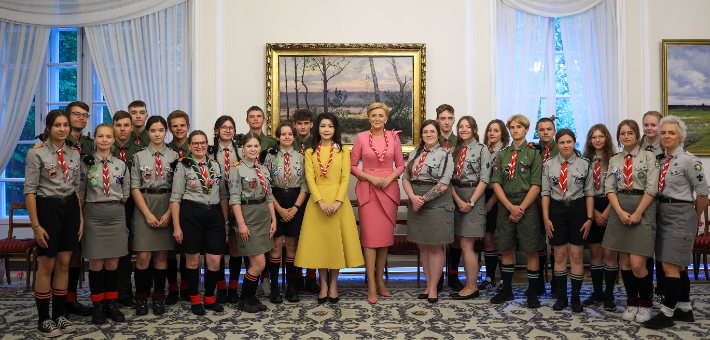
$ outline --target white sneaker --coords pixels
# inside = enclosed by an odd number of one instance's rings
[[[643,323],[646,321],[650,320],[652,317],[652,311],[651,313],[652,308],[646,307],[639,307],[638,313],[636,314],[635,321],[638,323]]]
[[[270,296],[271,292],[270,287],[270,283],[269,279],[262,279],[262,281],[260,284],[260,286],[263,291],[265,296]]]
[[[639,310],[639,307],[631,306],[629,306],[623,314],[622,319],[626,321],[634,321]]]
[[[61,336],[63,335],[62,331],[58,328],[53,320],[48,319],[39,324],[38,327],[37,334],[44,337],[49,337],[49,338]]]
[[[652,300],[654,309],[661,309],[662,305],[663,307],[664,300],[664,296],[662,295],[654,294]]]

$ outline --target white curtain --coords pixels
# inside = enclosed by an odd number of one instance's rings
[[[0,139],[8,143],[0,151],[0,165],[2,170],[6,167],[12,155],[28,115],[34,93],[45,59],[50,32],[50,28],[18,24],[4,21],[0,21],[0,116],[2,124],[0,128]]]
[[[554,25],[551,18],[529,14],[515,9],[502,2],[498,2],[496,20],[496,73],[497,117],[505,122],[510,116],[521,114],[527,117],[537,117],[546,69],[552,36],[550,32]],[[531,128],[526,139],[531,140],[535,131]]]
[[[179,109],[190,113],[192,109],[192,61],[191,56],[192,45],[190,0],[182,3],[140,18],[109,24],[92,26],[85,29],[96,71],[110,111],[126,110],[129,103],[135,100],[145,100],[149,115],[159,115],[166,117],[171,111]]]
[[[568,79],[570,99],[578,136],[586,136],[589,128],[595,124],[602,122],[613,131],[626,114],[625,110],[620,110],[621,93],[619,80],[618,49],[616,17],[616,5],[614,0],[607,0],[593,8],[581,13],[560,18],[560,27]]]
[[[183,0],[49,0],[0,0],[0,20],[6,20],[25,24],[54,27],[81,27],[118,22],[132,19],[159,11],[183,2]]]
[[[509,6],[515,9],[535,15],[550,17],[558,17],[567,16],[583,12],[603,2],[605,0],[501,0]]]

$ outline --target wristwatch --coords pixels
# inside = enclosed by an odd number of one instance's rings
[[[298,209],[300,209],[300,206],[298,204],[294,204],[294,208],[295,207]]]
[[[41,229],[41,225],[36,225],[38,226],[32,227],[32,231],[35,231],[39,229],[40,227]]]
[[[470,206],[473,207],[474,207],[475,202],[473,201],[469,201]]]
[[[589,221],[593,221],[593,217],[587,217],[588,222]]]

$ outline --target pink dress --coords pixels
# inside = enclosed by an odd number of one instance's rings
[[[400,189],[398,180],[394,180],[385,189],[380,189],[370,182],[365,180],[358,180],[355,190],[358,201],[358,208],[360,231],[360,242],[363,247],[372,248],[387,247],[393,245],[397,210],[400,200]],[[369,144],[369,130],[358,134],[354,143],[351,155],[351,173],[356,177],[362,172],[380,177],[386,177],[394,171],[400,175],[404,172],[405,167],[400,140],[396,134],[388,131],[386,137],[389,142],[388,149],[384,156],[384,162],[381,163]],[[373,139],[373,146],[380,154],[384,151],[386,144],[385,138]],[[357,168],[361,159],[363,163],[363,169]]]

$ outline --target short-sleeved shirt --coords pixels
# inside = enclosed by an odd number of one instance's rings
[[[29,149],[25,160],[26,164],[25,175],[24,194],[35,194],[41,197],[65,197],[80,190],[79,180],[80,162],[80,154],[75,148],[71,147],[66,143],[62,144],[63,155],[69,176],[68,179],[58,162],[58,148],[50,142],[48,142]]]
[[[457,137],[453,132],[448,136],[450,137],[446,138],[442,135],[440,135],[439,140],[441,145],[446,149],[446,144],[448,140],[449,148],[447,149],[453,149],[457,141]]]
[[[586,159],[573,154],[567,161],[567,168],[566,172],[567,180],[567,191],[563,198],[562,189],[560,188],[561,170],[562,166],[566,161],[560,154],[547,160],[543,166],[543,173],[541,196],[549,196],[553,199],[559,201],[569,201],[578,199],[587,196],[594,196],[593,183],[593,178],[590,166],[590,162]]]
[[[548,147],[545,146],[541,143],[537,143],[540,148],[540,152],[543,157],[543,164],[548,160],[558,155],[559,153],[559,149],[555,142],[553,140]],[[548,158],[545,158],[546,153],[548,148],[549,148],[550,154]]]
[[[608,171],[608,167],[603,166],[603,162],[601,158],[596,157],[590,161],[590,175],[593,183],[593,173],[595,164],[598,160],[600,168],[599,174],[600,178],[600,183],[599,188],[593,188],[594,192],[594,196],[605,196],[605,185]]]
[[[191,157],[191,152],[189,148],[187,140],[186,139],[182,146],[178,146],[175,140],[174,139],[167,145],[177,153],[179,157]]]
[[[177,164],[174,176],[170,201],[180,203],[184,200],[188,200],[203,204],[218,204],[221,199],[226,199],[230,196],[223,176],[222,166],[217,162],[206,157],[201,163],[189,157],[180,158]],[[205,179],[201,173],[200,164],[204,167],[209,178]]]
[[[283,189],[290,188],[300,188],[300,191],[308,193],[308,185],[305,178],[305,156],[292,147],[288,152],[279,147],[275,154],[272,152],[267,152],[262,163],[270,170],[272,181],[272,186]],[[289,156],[290,182],[288,181],[286,173],[286,154],[290,155]]]
[[[238,151],[231,142],[225,147],[219,143],[215,146],[217,151],[215,159],[217,160],[224,170],[224,174],[225,180],[229,180],[229,174],[232,164],[238,160]],[[227,152],[229,152],[229,162],[226,161]],[[238,149],[241,151],[241,148]]]
[[[698,157],[679,147],[671,153],[665,152],[662,158],[658,160],[661,173],[666,161],[670,155],[671,156],[665,176],[663,188],[659,195],[665,197],[679,200],[694,201],[693,192],[694,190],[698,196],[704,196],[710,194],[707,181],[704,174],[702,164]]]
[[[135,153],[139,151],[141,148],[133,142],[129,140],[126,144],[122,146],[117,140],[114,144],[111,151],[113,156],[123,160],[128,167],[129,171],[131,170]],[[122,147],[125,155],[125,161],[121,157],[121,151]]]
[[[74,148],[76,148],[81,154],[85,154],[89,155],[93,154],[95,144],[93,140],[87,135],[81,135],[78,142],[73,136],[74,135],[68,134],[67,140],[71,142]]]
[[[647,151],[651,151],[655,156],[659,155],[664,154],[664,149],[661,144],[661,140],[659,136],[653,144],[649,144],[646,138],[643,138],[643,140],[641,146],[642,149]]]
[[[271,190],[271,179],[269,169],[265,166],[261,164],[256,164],[260,171],[268,191],[268,196],[266,193],[255,169],[253,164],[245,159],[240,162],[233,163],[230,172],[228,183],[230,192],[229,201],[229,205],[240,204],[242,200],[252,200],[266,198],[267,203],[273,202],[273,196]]]
[[[104,194],[104,159],[97,153],[93,153],[94,163],[90,165],[82,162],[80,169],[80,188],[79,192],[80,198],[92,203],[97,202],[117,201],[130,197],[130,175],[128,167],[123,161],[111,155],[106,158],[108,176],[108,186],[109,184],[108,196]]]
[[[497,155],[502,148],[503,148],[503,144],[502,143],[498,143],[494,148],[488,148],[488,152],[490,153],[491,165],[490,173],[489,178],[492,179],[494,168],[493,166],[495,162]],[[489,181],[487,187],[488,189],[492,189],[493,185],[492,181]]]
[[[428,182],[436,182],[449,185],[452,176],[455,169],[455,165],[450,151],[438,144],[436,144],[427,154],[425,158],[419,175],[416,174],[416,167],[420,160],[423,153],[418,156],[417,155],[419,148],[414,149],[409,156],[408,163],[413,160],[412,173],[411,177],[406,170],[403,175],[403,179],[412,180],[416,180]]]
[[[467,148],[461,173],[460,180],[463,183],[478,182],[490,183],[490,179],[492,164],[491,154],[488,148],[483,144],[479,143],[472,139],[465,147]],[[454,170],[453,179],[457,179],[456,171],[457,171],[459,165],[460,159],[454,159]]]
[[[173,171],[170,166],[170,163],[178,159],[177,153],[165,145],[158,151],[154,150],[152,144],[147,147],[137,152],[134,156],[134,164],[131,170],[131,189],[171,189],[173,180]],[[160,153],[160,160],[163,171],[163,176],[156,175],[157,158],[155,154]]]
[[[134,144],[138,145],[142,148],[146,147],[150,145],[150,139],[146,129],[145,129],[139,134],[138,134],[134,131],[131,132],[130,138]]]
[[[535,145],[524,141],[518,149],[512,145],[500,151],[497,156],[493,166],[494,170],[491,182],[500,184],[506,194],[512,194],[527,193],[533,185],[542,186],[542,157],[538,152]],[[511,169],[511,161],[514,150],[518,150],[512,180],[509,175]]]
[[[659,168],[656,162],[656,158],[651,151],[646,151],[639,147],[634,147],[631,153],[627,152],[624,148],[620,153],[615,154],[609,161],[607,179],[605,183],[606,193],[617,193],[618,191],[625,190],[624,177],[625,155],[632,154],[632,176],[633,182],[630,190],[642,190],[646,193],[653,196],[657,195],[658,191]]]

